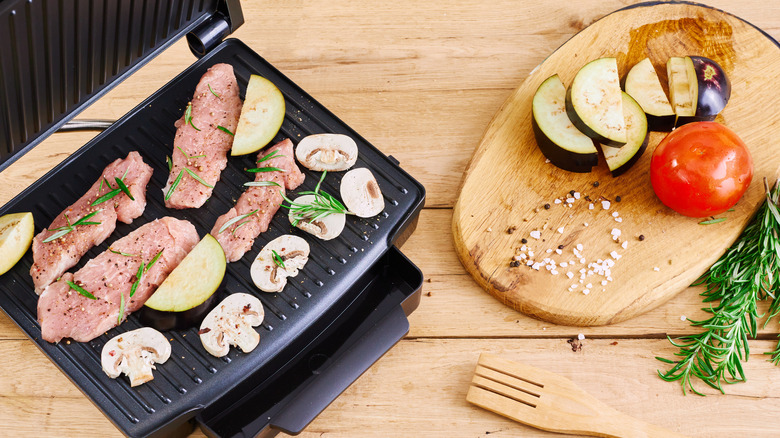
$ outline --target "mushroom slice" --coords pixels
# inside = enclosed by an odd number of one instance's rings
[[[384,200],[378,184],[374,176],[370,170],[366,168],[356,168],[346,173],[343,177],[341,181],[340,191],[341,197],[346,207],[357,216],[364,218],[372,217],[380,213],[384,208]]]
[[[309,244],[302,238],[294,235],[283,235],[268,243],[259,253],[251,266],[251,276],[254,283],[258,288],[266,292],[279,292],[284,288],[287,282],[287,277],[294,277],[298,275],[299,269],[303,268],[307,261],[310,250]]]
[[[356,143],[351,137],[341,134],[315,134],[303,138],[299,143],[296,149],[296,157],[303,166],[315,171],[340,171],[347,170],[355,164],[358,156],[358,151]]]
[[[204,348],[211,354],[217,357],[222,357],[228,354],[231,345],[239,347],[245,353],[251,352],[258,344],[260,337],[258,333],[253,327],[260,325],[264,318],[264,309],[258,298],[246,293],[235,293],[226,298],[205,317],[198,332]]]
[[[298,220],[296,225],[295,211],[291,210],[288,216],[291,223],[295,224],[296,227],[313,235],[323,240],[330,240],[335,238],[343,231],[346,220],[346,215],[341,213],[332,213],[326,216],[312,220],[306,219]],[[304,195],[292,200],[296,204],[311,204],[315,199],[315,195]]]
[[[164,363],[171,355],[171,345],[164,335],[157,330],[147,327],[143,327],[114,337],[105,344],[101,353],[101,360],[102,368],[110,378],[116,378],[123,373],[128,376],[132,387],[138,386],[154,378],[152,372],[155,368],[154,363]]]

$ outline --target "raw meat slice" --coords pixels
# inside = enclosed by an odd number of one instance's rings
[[[197,85],[193,98],[184,115],[174,124],[177,128],[172,155],[172,167],[166,186],[162,189],[166,207],[180,209],[201,207],[212,194],[213,189],[227,163],[227,152],[231,149],[233,136],[225,131],[235,132],[242,106],[239,96],[239,89],[231,64],[215,64],[205,73]],[[211,188],[198,181],[193,174],[212,187]]]
[[[74,274],[66,273],[61,279],[47,287],[39,297],[37,311],[43,339],[49,342],[58,342],[65,337],[81,342],[90,341],[115,326],[129,314],[141,307],[168,275],[200,240],[195,228],[189,221],[166,217],[144,225],[112,244],[109,249],[91,260]],[[161,254],[148,270],[144,269],[131,298],[131,292],[137,277],[141,263],[150,264],[157,254]],[[88,298],[67,282],[72,283],[93,295],[96,299]],[[124,297],[124,311],[120,318],[123,295]]]
[[[262,172],[256,173],[255,181],[269,181],[276,182],[281,187],[273,186],[249,187],[239,198],[235,206],[217,219],[211,233],[219,242],[224,249],[228,263],[239,260],[252,246],[256,237],[267,230],[272,218],[279,208],[283,200],[280,191],[293,190],[303,183],[305,176],[299,169],[295,162],[292,143],[289,139],[285,139],[268,149],[259,153],[258,160],[277,151],[275,156],[257,165],[263,167],[275,167],[284,171]],[[236,217],[251,213],[257,209],[256,213],[234,223],[221,232],[223,225]]]
[[[100,177],[80,199],[60,213],[53,221],[49,227],[44,229],[34,238],[32,246],[34,262],[30,271],[35,287],[35,292],[40,294],[43,289],[70,268],[76,265],[81,258],[90,248],[103,242],[114,231],[117,219],[128,224],[143,213],[146,205],[146,187],[152,175],[153,169],[145,163],[138,152],[132,150],[125,159],[117,159],[106,167]],[[104,202],[94,206],[90,205],[102,196],[118,188],[115,178],[122,178],[133,197],[133,201],[123,192]],[[62,231],[56,229],[74,223],[93,212],[98,212],[89,218],[85,222],[98,222],[100,224],[78,225],[70,232],[54,240],[47,242],[43,241]]]

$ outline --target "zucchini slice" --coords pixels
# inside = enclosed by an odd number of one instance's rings
[[[619,148],[604,145],[600,145],[606,161],[613,177],[618,176],[626,171],[637,162],[647,147],[649,137],[648,132],[648,120],[642,107],[628,93],[622,92],[622,104],[627,136],[627,143],[623,146]]]
[[[671,130],[674,124],[675,113],[668,99],[655,70],[649,58],[645,58],[631,68],[625,78],[624,89],[641,107],[647,115],[649,129],[663,131]]]
[[[545,80],[539,87],[534,96],[532,105],[533,117],[533,129],[537,144],[542,152],[553,164],[562,169],[575,172],[590,172],[598,161],[597,151],[591,139],[576,128],[567,115],[565,108],[566,90],[558,75],[553,75]]]
[[[566,94],[566,111],[574,126],[589,137],[602,144],[619,147],[626,143],[627,139],[622,104],[621,90],[616,59],[612,58],[601,58],[590,62],[581,68],[576,75]]]

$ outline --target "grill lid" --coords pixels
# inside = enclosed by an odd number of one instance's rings
[[[0,120],[0,171],[58,129],[62,125],[186,34],[192,52],[199,58],[241,25],[244,21],[239,0],[122,1],[116,0],[77,0],[62,2],[39,0],[4,0],[0,6]]]

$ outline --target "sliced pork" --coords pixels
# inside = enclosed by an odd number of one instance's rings
[[[165,217],[144,225],[112,244],[109,249],[91,260],[74,274],[66,273],[61,279],[47,287],[39,297],[37,311],[43,339],[49,342],[58,342],[65,337],[81,342],[90,341],[115,326],[129,314],[141,307],[168,275],[184,258],[200,240],[194,226],[190,222],[169,217]],[[138,273],[142,262],[145,268],[139,278]],[[132,298],[133,283],[137,283]],[[86,296],[85,292],[92,295],[95,299]]]
[[[267,230],[274,215],[278,210],[283,200],[280,191],[293,190],[303,183],[305,176],[296,165],[293,152],[293,144],[288,138],[258,154],[258,161],[267,156],[273,157],[258,164],[258,167],[273,167],[283,171],[261,172],[256,173],[255,181],[266,181],[278,183],[280,186],[269,186],[249,187],[239,198],[235,206],[218,218],[211,232],[214,237],[218,240],[226,254],[227,262],[233,262],[239,260],[252,246],[256,237]],[[220,232],[223,226],[234,218],[254,212],[257,212],[233,223]]]
[[[235,132],[242,106],[242,102],[239,97],[239,90],[232,66],[228,64],[215,64],[205,73],[197,85],[194,95],[183,116],[174,124],[177,128],[172,155],[172,168],[163,193],[166,207],[180,209],[201,207],[212,194],[213,189],[227,163],[227,154],[231,148],[233,140],[231,133]]]
[[[99,178],[80,199],[60,213],[47,228],[43,229],[34,239],[32,245],[34,262],[30,270],[36,293],[40,293],[43,289],[70,268],[76,265],[81,258],[90,248],[103,242],[114,231],[117,219],[128,224],[143,213],[146,205],[146,187],[152,175],[152,168],[145,163],[138,152],[132,150],[125,159],[117,159],[106,167]],[[115,177],[123,180],[134,200],[121,191],[109,200],[93,206],[96,200],[118,188]],[[72,231],[63,234],[69,224],[73,227]],[[53,238],[58,232],[61,236],[47,242],[43,241]],[[89,224],[75,225],[81,219]]]

